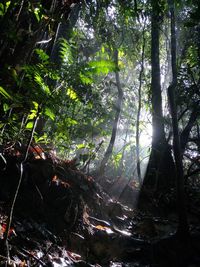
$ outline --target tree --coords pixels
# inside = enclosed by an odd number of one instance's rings
[[[151,152],[149,162],[144,180],[143,186],[148,186],[155,191],[169,186],[169,180],[173,177],[174,169],[173,159],[172,158],[170,148],[167,143],[165,135],[164,124],[164,120],[162,108],[162,99],[160,79],[160,31],[162,15],[161,2],[157,1],[151,1],[152,8],[151,23],[151,85],[152,107],[152,128],[153,128]]]
[[[116,81],[116,85],[118,92],[118,96],[116,106],[116,111],[115,118],[113,122],[111,138],[107,149],[103,158],[101,162],[99,174],[100,174],[101,177],[104,174],[106,165],[107,165],[110,156],[111,156],[115,140],[117,131],[118,123],[120,115],[122,102],[123,98],[123,93],[120,81],[119,73],[118,56],[118,50],[115,50],[114,53],[114,60],[116,67],[115,75]]]
[[[144,67],[145,49],[146,42],[145,37],[145,33],[146,21],[145,21],[142,34],[143,37],[141,38],[143,39],[142,46],[141,63],[141,67],[139,75],[139,79],[138,98],[138,107],[137,111],[136,128],[136,160],[137,170],[138,180],[141,186],[142,184],[142,179],[140,161],[140,126],[139,128],[140,122],[141,111],[142,101],[142,86],[144,71]]]
[[[168,0],[169,7],[171,20],[171,59],[172,77],[172,81],[168,89],[169,104],[170,106],[172,120],[173,136],[173,148],[175,160],[176,172],[176,177],[177,199],[177,205],[179,220],[178,229],[177,233],[179,238],[187,238],[189,234],[189,228],[187,219],[186,206],[184,192],[184,180],[182,160],[182,155],[180,138],[178,126],[177,109],[175,99],[175,91],[177,88],[177,62],[176,49],[177,51],[176,42],[176,27],[174,9],[174,0]],[[190,128],[189,126],[185,126],[188,128]],[[185,133],[187,131],[185,127]]]

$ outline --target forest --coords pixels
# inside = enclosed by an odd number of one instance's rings
[[[0,266],[27,267],[31,266],[110,267],[200,267],[200,80],[200,2],[195,0],[11,0],[0,0]]]

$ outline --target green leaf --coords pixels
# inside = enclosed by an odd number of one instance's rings
[[[47,135],[45,132],[43,135],[38,137],[39,136],[35,135],[34,139],[35,137],[35,142],[38,143],[38,142],[42,143],[46,143],[47,141]]]
[[[77,144],[76,147],[78,149],[82,149],[86,147],[86,145],[84,144]]]
[[[1,122],[0,122],[0,129],[6,124]]]
[[[33,104],[35,109],[37,110],[39,106],[39,105],[36,101],[32,101]]]
[[[93,83],[94,82],[92,78],[91,77],[90,78],[88,74],[87,77],[85,74],[81,73],[80,72],[79,76],[83,84],[89,85]]]
[[[50,95],[50,90],[48,86],[48,85],[45,84],[41,76],[37,73],[36,73],[34,77],[35,82],[39,85],[42,90],[48,95]]]
[[[28,119],[32,120],[33,119],[36,117],[37,111],[33,110],[31,110],[31,114],[28,115]]]
[[[34,119],[37,115],[38,109],[39,104],[37,102],[33,101],[32,102],[34,106],[34,108],[29,111],[32,112],[28,115],[28,119],[30,120]]]
[[[77,125],[78,123],[76,120],[68,117],[68,118],[65,119],[65,122],[68,126]]]
[[[70,44],[68,43],[66,39],[62,38],[60,40],[60,56],[62,61],[64,65],[73,63],[73,58]]]
[[[6,13],[9,6],[11,2],[12,1],[8,1],[4,4],[0,3],[0,16],[6,15],[4,14]]]
[[[8,94],[6,90],[2,87],[0,85],[0,94],[4,96],[4,97],[8,99],[12,99],[13,98],[9,95],[11,94]]]
[[[114,62],[109,60],[102,60],[100,61],[93,61],[89,62],[89,66],[93,69],[94,73],[101,74],[108,74],[108,73],[116,70],[116,66]]]
[[[89,142],[88,147],[91,149],[95,148],[95,144],[94,143],[90,143]]]
[[[44,112],[46,116],[50,118],[52,120],[56,119],[55,118],[55,114],[54,113],[50,108],[46,107],[45,110],[45,112]]]
[[[10,108],[11,107],[7,104],[5,103],[4,102],[3,107],[4,112],[7,112]]]
[[[0,16],[3,16],[5,11],[4,10],[4,6],[1,2],[0,5]]]
[[[43,80],[41,76],[37,73],[36,72],[34,79],[37,84],[40,85],[41,88],[43,85]]]
[[[40,22],[42,17],[43,17],[42,9],[42,5],[38,3],[36,2],[38,2],[40,1],[36,1],[35,5],[33,6],[32,5],[32,10],[29,10],[33,12],[38,22]],[[35,6],[37,4],[37,7]]]
[[[122,153],[118,153],[114,155],[113,155],[112,159],[113,157],[113,162],[116,168],[117,167],[118,167],[122,158]]]
[[[76,92],[71,88],[68,88],[67,90],[67,94],[69,97],[71,99],[75,101],[79,100],[78,99]]]
[[[27,129],[32,129],[33,127],[33,121],[31,121],[27,123],[26,128]]]
[[[41,61],[46,62],[49,60],[49,56],[43,51],[45,50],[39,49],[35,49],[36,54],[38,55]]]

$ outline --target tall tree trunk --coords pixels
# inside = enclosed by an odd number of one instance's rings
[[[158,1],[152,1],[152,13],[151,40],[151,65],[152,67],[151,80],[152,106],[152,120],[153,132],[152,147],[154,151],[158,148],[159,144],[163,144],[165,141],[164,124],[162,108],[161,83],[160,85],[160,61],[159,54],[160,46],[159,42],[160,32],[159,9],[159,5]]]
[[[138,107],[137,111],[136,128],[136,162],[138,179],[140,186],[142,182],[141,172],[140,159],[140,126],[139,128],[140,122],[141,109],[142,101],[142,95],[141,97],[142,89],[142,81],[144,69],[144,59],[145,53],[144,55],[145,45],[145,35],[144,37],[145,31],[145,26],[144,24],[143,31],[143,39],[142,48],[141,63],[141,67],[139,75],[139,80],[138,97]]]
[[[176,36],[175,25],[174,4],[174,0],[168,0],[169,7],[171,19],[171,57],[172,77],[172,81],[168,89],[168,93],[170,109],[171,113],[172,120],[173,136],[173,148],[175,161],[176,173],[176,180],[177,198],[177,202],[178,216],[179,220],[177,234],[179,238],[188,237],[189,233],[189,228],[187,219],[187,215],[185,202],[184,189],[184,180],[182,160],[181,149],[180,139],[178,126],[177,109],[175,99],[175,90],[177,86],[177,74],[176,51]]]
[[[147,187],[152,190],[156,191],[162,188],[170,187],[169,186],[170,177],[173,177],[172,173],[174,172],[174,165],[170,149],[165,138],[164,123],[162,108],[162,97],[161,93],[160,72],[160,62],[159,57],[160,47],[159,42],[160,44],[159,36],[160,38],[160,12],[159,1],[151,1],[152,6],[151,29],[151,64],[152,68],[151,73],[151,84],[152,106],[152,127],[153,131],[152,136],[152,148],[149,161],[144,179],[143,186],[141,190],[141,197],[143,192],[143,188]]]
[[[113,150],[114,144],[116,137],[118,123],[120,115],[122,102],[123,98],[123,93],[120,81],[119,72],[118,70],[115,71],[116,84],[118,92],[118,97],[116,105],[116,111],[115,118],[113,124],[111,138],[108,147],[102,160],[101,163],[99,171],[99,175],[101,176],[104,174],[106,166],[111,155]],[[114,55],[114,59],[116,66],[116,68],[118,68],[118,50],[115,50]]]

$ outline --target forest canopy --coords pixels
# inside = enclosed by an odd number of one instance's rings
[[[32,142],[42,145],[46,149],[63,157],[76,158],[77,164],[87,172],[94,171],[101,175],[105,173],[114,177],[123,175],[127,179],[132,179],[141,184],[145,174],[144,183],[158,189],[169,187],[174,183],[174,169],[182,168],[182,181],[193,182],[197,179],[199,170],[199,66],[200,54],[199,1],[136,1],[110,1],[106,0],[100,1],[15,1],[1,1],[0,6],[0,119],[0,138],[2,147],[6,144],[26,144],[32,135]]]

